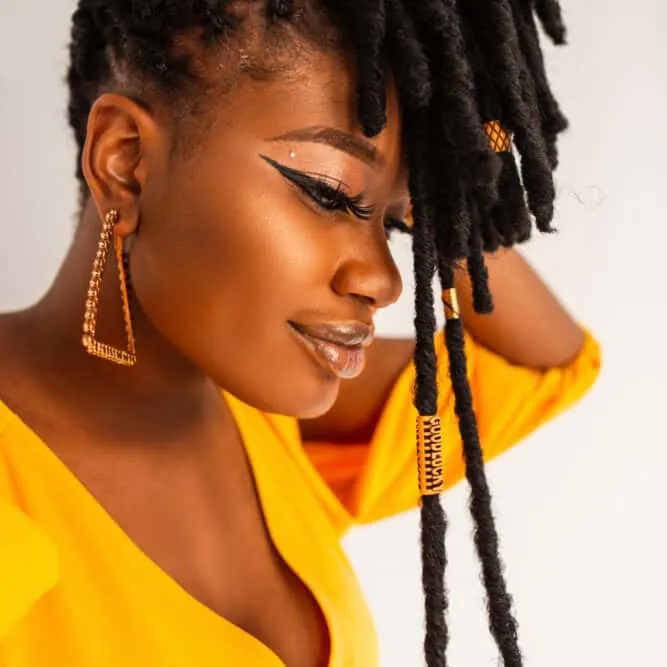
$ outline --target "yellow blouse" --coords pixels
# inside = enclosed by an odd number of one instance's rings
[[[284,664],[271,650],[194,599],[152,561],[129,538],[69,470],[21,420],[0,402],[0,666],[5,667],[211,667],[243,665],[278,667]],[[285,561],[312,592],[326,617],[331,641],[330,667],[372,667],[378,663],[373,625],[354,574],[339,542],[350,525],[378,520],[417,505],[414,410],[410,401],[415,372],[411,364],[397,381],[371,442],[348,445],[301,442],[296,419],[263,413],[226,394],[245,443],[271,536]],[[581,355],[568,367],[542,373],[514,366],[468,339],[469,368],[486,459],[497,455],[578,399],[594,381],[599,369],[599,348],[589,336]],[[437,336],[442,392],[440,407],[447,451],[447,480],[450,486],[463,476],[460,444],[447,375],[442,335]]]

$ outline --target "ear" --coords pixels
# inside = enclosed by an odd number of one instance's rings
[[[87,124],[87,137],[82,156],[82,167],[84,175],[101,220],[112,207],[119,210],[121,216],[115,232],[122,236],[129,236],[137,231],[140,214],[140,197],[145,188],[150,173],[151,161],[159,154],[164,138],[156,121],[150,112],[138,103],[124,96],[115,94],[104,94],[93,104]]]

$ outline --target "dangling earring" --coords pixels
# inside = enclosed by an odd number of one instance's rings
[[[123,249],[123,241],[121,237],[116,235],[114,240],[114,228],[119,219],[119,213],[117,209],[112,209],[105,216],[97,251],[89,284],[84,318],[82,344],[89,354],[123,366],[134,366],[137,360],[134,336],[128,296],[127,279],[127,267]],[[123,311],[127,340],[127,350],[121,350],[96,340],[96,332],[101,288],[109,253],[112,243],[114,244],[118,266]]]

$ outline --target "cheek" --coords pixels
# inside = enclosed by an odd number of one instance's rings
[[[269,319],[276,316],[282,320],[303,298],[307,300],[329,284],[332,268],[335,264],[331,243],[327,242],[326,225],[299,201],[289,201],[292,193],[278,197],[268,192],[231,193],[219,191],[188,199],[196,203],[173,207],[164,227],[175,231],[155,245],[155,266],[165,267],[172,275],[159,280],[181,293],[186,289],[196,318],[215,319],[217,312],[223,323],[231,310],[249,311],[261,303],[260,315]]]
[[[132,270],[137,296],[146,316],[164,339],[207,374],[251,404],[273,411],[300,414],[318,413],[322,405],[331,403],[338,389],[329,382],[316,381],[287,328],[287,321],[301,311],[314,309],[326,299],[338,252],[328,222],[320,218],[287,189],[248,191],[240,187],[203,190],[201,184],[191,192],[180,188],[178,195],[162,201],[146,218],[132,253]],[[269,388],[276,385],[275,378],[291,377],[293,381],[282,385],[274,397]]]

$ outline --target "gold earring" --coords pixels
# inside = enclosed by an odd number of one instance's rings
[[[116,235],[114,240],[114,228],[119,219],[119,213],[117,209],[112,209],[105,215],[89,285],[84,318],[82,344],[89,354],[123,366],[134,366],[137,360],[135,342],[127,288],[127,279],[122,237]],[[99,310],[99,304],[103,278],[111,245],[114,244],[118,266],[123,311],[127,340],[127,350],[122,350],[100,342],[96,338],[97,321]]]

